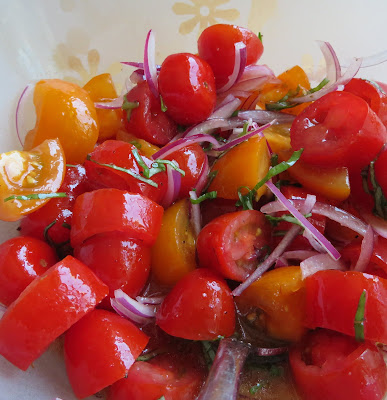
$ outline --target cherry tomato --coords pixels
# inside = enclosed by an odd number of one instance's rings
[[[202,229],[198,237],[197,249],[201,267],[213,268],[225,278],[243,282],[256,268],[259,258],[263,258],[267,252],[264,248],[269,244],[270,233],[270,228],[265,217],[261,212],[254,210],[248,210],[225,214],[214,219]]]
[[[163,208],[147,198],[139,194],[135,194],[115,189],[100,189],[95,191],[82,194],[77,199],[74,206],[71,231],[71,243],[73,247],[79,245],[90,237],[101,233],[117,231],[124,232],[131,236],[131,238],[143,241],[145,245],[150,245],[154,244],[160,229],[163,215]]]
[[[58,140],[47,140],[35,148],[28,152],[24,151],[13,151],[6,153],[0,154],[0,219],[7,221],[15,221],[21,218],[22,216],[32,212],[47,203],[50,199],[24,200],[13,199],[15,200],[3,201],[8,197],[12,195],[16,196],[56,192],[59,188],[63,180],[65,172],[65,160],[63,150]]]
[[[164,145],[170,141],[178,133],[176,124],[166,113],[161,110],[161,105],[160,100],[155,97],[150,90],[146,82],[141,82],[130,91],[126,96],[127,101],[132,102],[138,102],[139,106],[131,110],[130,117],[128,117],[124,111],[124,125],[126,130],[130,133],[155,145]]]
[[[8,240],[0,245],[0,302],[7,306],[17,299],[21,292],[37,277],[47,271],[47,269],[56,263],[57,259],[55,252],[49,245],[42,241],[31,237],[19,236]]]
[[[163,395],[166,400],[191,400],[196,398],[205,378],[205,371],[203,367],[200,363],[196,354],[188,353],[176,353],[178,352],[159,355],[153,358],[148,362],[138,361],[131,367],[126,378],[119,381],[114,384],[109,391],[108,400],[152,400],[162,398]]]
[[[356,168],[366,166],[379,152],[387,139],[386,129],[380,120],[364,100],[348,92],[332,92],[316,101],[295,118],[291,128],[291,143],[294,150],[304,149],[301,159],[309,164],[322,167],[343,167]]]
[[[152,273],[157,282],[166,285],[174,285],[184,276],[196,268],[195,251],[195,243],[196,245],[195,235],[189,219],[189,205],[187,199],[183,199],[170,206],[165,212],[163,217],[161,229],[156,241],[152,248]]]
[[[378,400],[384,397],[387,387],[386,373],[387,369],[383,357],[375,345],[368,342],[360,343],[349,337],[330,331],[318,330],[309,334],[304,341],[290,350],[289,357],[292,371],[297,387],[305,400],[341,400],[345,399],[358,400]]]
[[[200,268],[191,272],[180,280],[173,288],[166,297],[160,307],[156,316],[156,322],[158,326],[170,335],[192,340],[212,340],[220,336],[230,337],[234,332],[235,326],[235,311],[234,304],[231,292],[226,283],[214,273],[208,269]]]
[[[24,150],[29,150],[40,144],[45,140],[58,138],[63,147],[67,162],[72,164],[77,163],[82,163],[97,141],[99,128],[97,120],[97,116],[94,104],[87,92],[76,84],[55,79],[39,81],[35,86],[34,95],[34,101],[37,118],[35,128],[27,134],[24,146]]]
[[[160,148],[142,139],[141,139],[134,135],[122,129],[121,129],[117,132],[116,139],[118,141],[122,141],[133,144],[141,153],[147,157],[152,158],[153,154],[160,150]]]
[[[375,162],[374,166],[375,168],[375,176],[377,183],[381,186],[383,193],[386,198],[387,194],[387,173],[386,175],[387,167],[387,149],[386,147],[380,154]]]
[[[92,101],[97,102],[109,101],[118,97],[111,75],[107,73],[101,74],[94,77],[88,82],[87,82],[83,88],[88,92]],[[120,110],[115,110],[101,109],[97,108],[96,111],[99,124],[99,129],[98,140],[101,141],[114,137],[121,125],[121,118],[122,114]]]
[[[32,236],[42,240],[46,239],[44,234],[46,229],[50,224],[55,223],[47,231],[48,237],[55,243],[64,243],[70,239],[70,230],[68,225],[71,225],[72,211],[76,197],[88,190],[89,186],[86,180],[86,173],[85,168],[81,165],[77,165],[73,167],[67,167],[65,176],[62,184],[58,191],[67,193],[67,197],[62,198],[52,199],[42,207],[35,211],[27,215],[21,220],[20,227],[20,234],[25,235]]]
[[[198,56],[187,53],[179,53],[168,56],[162,64],[158,80],[160,93],[167,109],[166,113],[176,122],[183,125],[189,125],[196,124],[205,120],[209,117],[215,107],[216,99],[216,93],[214,75],[210,66]]]
[[[46,350],[47,346],[95,307],[108,293],[108,288],[96,277],[92,271],[79,261],[72,257],[68,256],[34,280],[10,306],[0,321],[0,354],[20,369],[25,370]]]
[[[130,296],[134,297],[138,295],[144,286],[149,275],[150,265],[150,249],[139,241],[131,239],[129,235],[119,232],[110,232],[93,236],[74,249],[74,256],[90,268],[109,288],[109,293],[110,297],[114,297],[114,290],[121,289]],[[110,307],[110,299],[108,298],[103,301],[103,305]]]
[[[205,226],[214,219],[224,214],[233,212],[243,209],[235,206],[235,200],[230,200],[219,198],[215,198],[215,199],[201,203],[201,208],[202,225]]]
[[[123,378],[147,344],[149,338],[130,321],[106,310],[94,310],[69,329],[65,336],[65,360],[68,377],[75,394],[79,398],[84,398],[97,392]]]
[[[105,166],[100,165],[92,161],[85,161],[84,165],[86,169],[88,179],[91,185],[97,189],[106,187],[127,190],[134,193],[140,193],[154,201],[159,202],[164,196],[167,186],[167,176],[165,172],[160,172],[154,175],[151,179],[158,187],[155,187],[143,182],[136,178],[124,172]],[[100,145],[98,145],[90,155],[91,159],[103,164],[113,164],[118,167],[128,169],[133,173],[138,175],[142,175],[143,168],[139,166],[132,152],[136,147],[132,144],[116,140],[107,140]],[[142,155],[141,151],[138,152],[149,169],[154,161]]]
[[[320,327],[330,329],[353,336],[355,335],[354,323],[360,297],[365,289],[366,295],[364,318],[364,335],[365,339],[377,342],[387,343],[387,327],[385,323],[387,316],[387,310],[385,306],[385,301],[387,294],[387,280],[374,276],[353,271],[345,272],[334,270],[320,271],[306,278],[306,325],[310,328]]]
[[[216,24],[205,29],[201,34],[198,40],[198,49],[200,57],[209,63],[215,75],[216,87],[220,88],[225,85],[233,71],[235,62],[235,49],[234,45],[239,42],[243,42],[246,46],[247,52],[247,65],[253,64],[257,62],[263,53],[263,46],[261,40],[251,31],[247,29],[233,25],[223,24]]]

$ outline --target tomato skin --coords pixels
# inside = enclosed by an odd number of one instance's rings
[[[151,400],[158,399],[164,396],[166,400],[191,400],[196,398],[204,380],[205,376],[205,371],[202,365],[198,361],[198,356],[191,353],[166,353],[153,358],[148,362],[137,361],[131,368],[128,373],[128,377],[117,382],[112,386],[109,392],[108,400]]]
[[[135,135],[139,138],[143,139],[155,145],[164,145],[167,143],[178,133],[176,124],[166,113],[162,112],[160,100],[155,97],[150,90],[146,81],[140,83],[127,93],[126,97],[129,102],[138,102],[139,106],[131,111],[129,122],[125,111],[123,119],[126,131]]]
[[[84,398],[97,392],[123,378],[148,343],[149,338],[130,321],[111,312],[104,310],[94,310],[70,328],[66,334],[64,348],[66,369],[70,382],[75,394],[78,398]]]
[[[161,226],[163,212],[163,208],[151,200],[142,195],[116,189],[101,189],[90,192],[84,193],[77,198],[74,206],[71,231],[70,235],[71,245],[74,247],[79,245],[91,236],[102,233],[116,231],[125,232],[134,239],[141,240],[147,245],[152,245],[155,241]],[[106,204],[110,205],[108,210]]]
[[[52,241],[56,243],[62,243],[70,239],[70,230],[62,225],[67,224],[71,225],[72,212],[76,197],[90,189],[87,182],[85,169],[81,164],[74,167],[67,167],[65,176],[61,186],[58,191],[67,193],[67,197],[62,198],[52,199],[42,207],[32,213],[28,214],[21,220],[20,227],[20,234],[25,235],[32,236],[45,241],[44,232],[45,228],[54,221],[57,222],[48,230],[48,234]]]
[[[170,55],[166,58],[161,66],[160,72],[158,80],[160,93],[167,109],[166,112],[173,120],[179,124],[186,125],[196,124],[205,120],[209,117],[215,107],[216,99],[215,78],[212,70],[208,63],[197,56],[189,53],[179,53]]]
[[[127,234],[119,232],[108,232],[91,237],[74,249],[74,256],[90,268],[109,288],[109,297],[114,297],[114,290],[121,289],[127,294],[132,297],[137,296],[144,286],[148,278],[150,269],[150,248],[146,246],[140,241],[133,240]],[[106,298],[101,304],[110,309],[110,298]]]
[[[191,340],[211,340],[216,339],[219,335],[227,337],[234,333],[235,325],[235,311],[234,304],[231,292],[226,283],[214,273],[208,269],[200,268],[191,272],[180,280],[169,293],[164,300],[156,316],[156,322],[158,326],[170,335]]]
[[[198,255],[201,266],[216,270],[219,274],[225,278],[240,281],[245,280],[256,268],[258,255],[261,248],[269,244],[270,229],[265,217],[261,212],[254,210],[247,210],[225,214],[216,218],[204,227],[199,234],[197,244]]]
[[[34,279],[47,271],[47,269],[56,263],[57,257],[54,251],[49,245],[42,241],[31,237],[19,236],[8,240],[0,245],[0,303],[9,306]]]
[[[387,139],[386,129],[380,120],[364,100],[348,92],[332,92],[317,100],[296,117],[291,128],[291,143],[294,150],[304,149],[301,159],[309,164],[322,167],[348,167],[353,169],[366,166],[379,152]]]
[[[376,342],[387,343],[387,327],[385,323],[387,316],[386,306],[387,290],[387,280],[375,276],[353,271],[344,272],[336,270],[320,271],[306,278],[306,317],[305,322],[306,326],[312,329],[318,327],[334,330],[351,336],[355,336],[354,325],[354,321],[360,297],[363,291],[366,290],[366,298],[364,318],[364,339]]]
[[[34,360],[38,358],[46,349],[48,345],[95,307],[108,294],[108,288],[84,264],[69,255],[38,278],[34,280],[10,306],[5,313],[0,321],[0,354],[20,369],[26,370]]]
[[[360,343],[349,337],[330,331],[319,330],[310,333],[303,342],[290,350],[289,357],[293,375],[299,390],[302,394],[302,398],[306,400],[341,400],[345,399],[358,400],[378,400],[383,398],[386,392],[387,386],[386,374],[387,370],[383,357],[375,345],[369,342]]]
[[[256,63],[263,53],[263,46],[261,40],[251,31],[247,29],[233,25],[225,24],[215,24],[205,29],[201,34],[198,40],[198,49],[200,57],[209,63],[215,75],[216,87],[220,88],[227,83],[229,75],[232,75],[235,58],[235,49],[234,45],[239,42],[243,42],[246,46],[247,50],[247,65]]]
[[[157,188],[152,186],[137,179],[124,172],[107,167],[99,165],[91,161],[85,161],[85,166],[88,180],[95,189],[104,188],[114,188],[122,190],[127,190],[134,193],[139,193],[147,197],[156,202],[158,202],[163,198],[167,188],[167,176],[165,172],[156,173],[151,179],[159,186]],[[116,140],[107,140],[93,150],[90,155],[91,159],[104,164],[112,164],[127,169],[139,175],[143,169],[137,163],[132,152],[136,147],[132,144]],[[154,160],[142,155],[140,150],[139,152],[144,162],[150,168]]]

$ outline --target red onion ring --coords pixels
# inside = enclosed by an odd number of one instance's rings
[[[345,265],[342,260],[332,260],[331,255],[324,253],[326,254],[318,254],[313,256],[306,259],[300,263],[302,278],[303,279],[319,271],[324,270],[332,269],[339,270],[346,270]]]
[[[287,260],[300,260],[302,261],[306,259],[319,254],[317,252],[309,250],[295,250],[293,251],[288,251],[284,253],[283,253],[282,257],[286,259]]]
[[[231,119],[221,118],[212,118],[205,121],[187,129],[181,137],[188,137],[204,133],[204,132],[211,133],[214,129],[223,128],[227,130],[232,129],[237,126],[243,126],[243,123]]]
[[[354,268],[355,271],[364,272],[366,269],[371,259],[373,253],[374,245],[374,232],[371,226],[368,226],[367,230],[364,236],[362,241],[360,254],[358,259]]]
[[[178,197],[181,185],[181,174],[169,165],[166,166],[167,178],[167,190],[161,203],[164,208],[168,208],[177,198]]]
[[[132,73],[129,78],[130,82],[134,84],[137,84],[145,80],[144,70],[138,69],[133,72]]]
[[[159,98],[158,84],[157,79],[157,69],[155,61],[155,38],[154,34],[152,30],[150,30],[147,35],[145,44],[144,55],[144,66],[143,64],[146,79],[149,87],[152,92],[156,98]]]
[[[317,41],[320,47],[320,49],[324,57],[326,66],[326,77],[329,81],[328,85],[332,84],[338,80],[341,76],[341,69],[339,61],[335,51],[329,42]]]
[[[373,230],[379,235],[387,239],[387,221],[370,213],[366,212],[362,212],[361,214],[364,219],[368,224],[372,226]]]
[[[272,69],[271,69],[266,65],[249,65],[247,66],[246,66],[240,79],[239,82],[241,82],[252,79],[256,78],[267,77],[276,78],[276,76]]]
[[[278,112],[262,110],[250,110],[248,111],[238,111],[238,118],[244,120],[252,119],[255,123],[256,122],[260,124],[265,124],[275,119],[277,124],[291,123],[295,120],[295,116],[288,114]]]
[[[124,99],[124,95],[122,95],[110,101],[102,102],[95,102],[94,105],[96,108],[101,109],[112,109],[110,110],[116,109],[120,109],[122,106]]]
[[[129,310],[116,300],[113,298],[111,298],[110,301],[112,308],[121,316],[130,320],[134,322],[142,325],[146,324],[150,321],[149,318],[147,318],[141,317],[134,313]]]
[[[232,95],[228,95],[225,99],[225,100],[229,99],[227,102],[225,101],[220,104],[214,111],[210,116],[208,119],[227,118],[231,117],[231,116],[237,109],[240,105],[241,104],[241,100],[237,98]]]
[[[147,318],[151,318],[155,317],[156,313],[156,308],[153,306],[143,304],[133,299],[125,293],[120,289],[114,291],[114,300],[118,303],[122,305],[126,309],[140,317]]]
[[[131,66],[140,69],[144,70],[144,63],[138,62],[120,62],[121,64]],[[160,65],[156,65],[156,69],[158,72],[161,68],[161,66]]]
[[[25,101],[28,97],[28,95],[34,87],[36,85],[32,84],[28,84],[23,90],[18,100],[15,115],[15,119],[16,131],[18,139],[22,147],[24,145],[20,132],[20,121],[21,115],[24,115],[23,111],[25,107]]]
[[[165,298],[165,296],[148,297],[138,296],[137,295],[136,300],[140,303],[145,304],[149,304],[158,305],[162,303]]]
[[[234,44],[235,48],[235,55],[234,66],[232,74],[229,76],[228,81],[222,88],[218,89],[217,93],[224,93],[237,83],[241,76],[246,66],[247,58],[247,51],[246,46],[243,42],[239,42]]]
[[[201,219],[200,204],[193,204],[191,201],[190,208],[191,213],[190,218],[191,224],[195,233],[196,237],[198,236],[201,230]],[[189,193],[190,199],[195,200],[197,200],[197,195],[195,191],[190,191]]]
[[[259,348],[255,348],[254,350],[258,356],[264,356],[262,357],[270,356],[274,356],[286,353],[288,350],[288,348],[286,347],[269,348],[257,347]]]
[[[199,179],[195,187],[195,191],[197,195],[201,195],[202,191],[207,183],[209,170],[210,170],[209,166],[208,157],[205,157],[205,159],[203,167],[199,177]]]

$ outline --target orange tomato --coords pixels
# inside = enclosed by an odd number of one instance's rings
[[[59,189],[63,180],[65,172],[65,159],[63,150],[58,140],[46,140],[41,144],[29,152],[23,151],[11,151],[0,155],[0,219],[6,221],[15,221],[19,219],[23,216],[39,208],[49,201],[49,199],[23,200],[14,199],[7,201],[3,201],[8,197],[13,195],[18,196],[24,196],[32,194],[50,193],[55,192]]]
[[[67,162],[73,164],[82,163],[85,159],[88,153],[92,151],[97,141],[99,128],[97,120],[97,116],[94,104],[87,92],[75,84],[56,79],[50,80],[41,80],[36,84],[34,92],[34,102],[37,118],[35,128],[28,133],[24,145],[24,150],[30,150],[40,144],[47,139],[59,138],[65,154]]]
[[[263,311],[263,320],[268,334],[275,338],[290,341],[296,341],[301,338],[305,330],[303,323],[305,315],[305,286],[302,277],[300,267],[295,266],[274,269],[264,274],[261,278],[246,289],[236,300],[239,305],[243,307],[247,305],[259,308]]]
[[[238,199],[238,189],[243,186],[247,187],[251,189],[267,174],[270,164],[270,159],[265,138],[259,136],[255,136],[233,148],[222,156],[213,166],[212,172],[217,171],[216,175],[209,187],[209,191],[217,191],[217,196],[226,199]],[[256,198],[257,202],[266,191],[266,187],[264,186],[258,190]]]
[[[184,199],[174,204],[166,210],[163,217],[161,229],[156,242],[152,248],[152,261],[151,266],[153,275],[159,283],[172,286],[176,283],[183,277],[196,268],[195,253],[196,239],[189,220],[188,200]]]
[[[116,140],[118,140],[133,144],[134,145],[139,149],[142,154],[150,158],[151,158],[153,154],[160,150],[160,148],[142,139],[140,139],[134,135],[125,131],[125,130],[121,129],[117,131]]]
[[[91,99],[95,102],[109,101],[118,97],[111,75],[107,73],[101,74],[94,77],[88,82],[87,82],[83,88],[89,93]],[[101,141],[111,138],[115,135],[120,127],[122,113],[121,109],[117,110],[100,109],[96,109],[98,122],[99,122],[99,133],[98,140]]]

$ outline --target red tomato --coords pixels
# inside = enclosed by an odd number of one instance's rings
[[[109,391],[108,400],[149,400],[160,399],[163,395],[166,400],[192,400],[196,398],[205,378],[205,371],[202,365],[199,363],[198,356],[191,353],[166,353],[153,358],[148,362],[137,361],[129,370],[127,378],[119,381],[114,384]]]
[[[181,149],[174,152],[167,156],[166,159],[172,160],[176,161],[179,165],[179,167],[185,171],[185,176],[181,176],[181,185],[179,193],[179,198],[184,198],[189,196],[189,192],[195,187],[199,179],[203,169],[207,156],[199,144],[195,143],[186,146]]]
[[[387,167],[387,148],[385,148],[380,154],[375,162],[374,166],[375,168],[375,177],[379,185],[381,186],[384,196],[387,197],[387,173],[386,175]]]
[[[130,321],[106,310],[94,310],[76,324],[72,326],[66,334],[64,346],[66,368],[69,380],[76,396],[82,398],[89,396],[125,377],[129,369],[143,350],[150,339]]]
[[[110,297],[113,297],[114,290],[121,289],[131,297],[137,296],[143,288],[149,276],[151,256],[150,249],[139,241],[133,240],[126,233],[116,232],[109,232],[93,236],[74,249],[74,256],[78,259],[83,262],[109,287],[110,293]],[[103,301],[104,306],[110,308],[110,299],[108,298]]]
[[[290,350],[289,358],[292,371],[297,387],[301,393],[304,400],[378,400],[384,397],[387,387],[387,369],[383,357],[375,345],[368,342],[360,343],[352,338],[330,331],[318,330],[309,334],[302,343]]]
[[[387,319],[387,309],[386,305],[387,291],[387,280],[374,276],[353,271],[348,272],[344,272],[336,270],[320,271],[306,278],[306,326],[310,328],[320,327],[330,329],[350,335],[354,337],[355,332],[354,327],[355,316],[358,306],[360,297],[364,290],[366,291],[366,297],[364,317],[364,335],[365,339],[377,342],[387,343],[387,326],[385,322]]]
[[[297,116],[291,127],[291,142],[293,149],[298,150],[304,148],[302,159],[309,164],[324,167],[348,167],[352,168],[363,167],[373,160],[387,140],[387,134],[386,129],[380,120],[364,100],[348,92],[331,92],[313,103]]]
[[[108,167],[99,165],[91,161],[85,161],[84,165],[86,169],[87,177],[92,186],[96,189],[105,188],[115,188],[141,194],[158,203],[164,196],[167,186],[167,176],[165,172],[156,173],[151,179],[159,186],[155,188],[147,183],[142,182],[136,178],[124,172]],[[132,144],[116,140],[107,140],[93,150],[90,155],[92,160],[105,164],[113,164],[116,166],[127,169],[136,174],[142,175],[143,168],[138,165],[132,152],[136,147]],[[143,155],[139,152],[144,162],[149,168],[154,161]]]
[[[373,111],[375,112],[385,126],[387,125],[387,95],[383,88],[375,82],[368,81],[368,80],[358,78],[354,78],[345,86],[344,91],[349,92],[365,100]]]
[[[217,198],[210,201],[206,201],[201,204],[202,223],[204,227],[215,218],[224,214],[238,211],[238,209],[235,205],[235,200]]]
[[[209,117],[215,107],[216,97],[215,81],[213,72],[210,66],[198,56],[188,53],[179,53],[168,56],[162,64],[158,80],[160,93],[167,109],[166,112],[173,120],[179,124],[186,125],[196,124],[205,120]]]
[[[16,301],[11,304],[0,321],[0,354],[20,369],[26,370],[34,360],[38,358],[46,349],[48,345],[95,307],[108,293],[108,288],[96,277],[92,271],[79,261],[72,257],[68,256],[51,268],[44,274],[32,282],[23,292]]]
[[[132,102],[138,102],[139,106],[131,111],[129,121],[125,111],[124,114],[124,125],[126,130],[130,133],[155,145],[164,145],[170,141],[177,133],[177,127],[173,120],[161,110],[161,105],[160,100],[156,98],[151,92],[146,82],[141,82],[130,91],[126,96],[127,101]]]
[[[246,46],[247,50],[247,65],[256,63],[263,53],[263,46],[261,40],[251,31],[247,29],[233,25],[223,24],[216,24],[205,29],[200,36],[198,40],[198,46],[199,56],[209,63],[214,72],[216,83],[216,87],[220,88],[226,84],[229,76],[233,72],[235,60],[235,49],[234,45],[239,42],[243,42]]]
[[[234,333],[235,325],[235,311],[234,304],[231,292],[226,283],[213,272],[205,268],[194,270],[181,279],[174,287],[162,303],[156,317],[156,322],[158,326],[170,335],[192,340],[212,340],[221,335],[226,337],[230,336]]]
[[[7,306],[17,299],[21,292],[37,277],[47,271],[47,269],[56,263],[57,259],[55,252],[49,245],[42,241],[31,237],[17,237],[8,240],[0,245],[0,302]]]
[[[259,258],[265,255],[267,252],[261,249],[268,244],[270,235],[269,225],[266,220],[264,214],[255,210],[247,210],[225,214],[214,219],[202,229],[198,237],[197,244],[197,248],[200,264],[201,266],[214,269],[225,278],[241,281],[245,280],[255,269]]]
[[[20,229],[21,234],[35,237],[45,241],[44,231],[48,225],[56,221],[54,225],[48,230],[48,234],[51,240],[56,243],[62,243],[70,239],[70,230],[62,224],[67,224],[71,225],[72,210],[77,196],[88,190],[88,185],[86,179],[86,173],[85,169],[81,164],[74,167],[67,167],[64,180],[58,191],[67,193],[67,197],[62,198],[52,199],[45,205],[41,208],[26,216],[21,220]]]
[[[135,194],[117,189],[101,189],[86,193],[78,197],[74,205],[71,233],[71,243],[73,247],[77,246],[90,237],[97,234],[108,232],[118,231],[127,233],[132,239],[136,239],[142,241],[147,245],[152,245],[155,241],[161,226],[163,212],[163,208],[151,200],[139,194]]]

